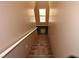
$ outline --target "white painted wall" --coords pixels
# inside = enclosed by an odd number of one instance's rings
[[[35,27],[35,26],[34,22],[35,24],[34,9],[35,3],[33,2],[21,2],[23,1],[19,2],[1,2],[0,0],[0,53],[4,51],[5,49],[9,47],[13,44],[18,40],[20,40],[18,38],[24,35],[24,33],[28,31],[30,29]]]
[[[52,48],[53,55],[56,57],[65,57],[74,56],[79,57],[79,2],[48,2],[50,3],[49,8],[50,6],[50,10],[49,25],[49,35]]]

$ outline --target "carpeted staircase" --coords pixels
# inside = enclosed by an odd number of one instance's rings
[[[51,49],[49,44],[48,37],[47,35],[43,34],[40,35],[39,34],[36,40],[32,46],[31,50],[28,57],[31,58],[48,58],[52,57]]]

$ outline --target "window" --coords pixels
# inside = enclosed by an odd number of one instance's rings
[[[46,22],[46,9],[39,9],[40,21],[41,22]]]
[[[42,15],[46,15],[46,9],[39,9],[39,14]]]
[[[45,17],[41,17],[40,15],[40,22],[46,22]]]

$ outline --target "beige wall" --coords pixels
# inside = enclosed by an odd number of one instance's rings
[[[13,44],[18,40],[19,40],[19,38],[25,34],[28,30],[35,27],[35,22],[34,11],[35,3],[33,2],[0,2],[0,53],[4,51],[5,49],[9,47]]]
[[[48,26],[49,13],[49,6],[47,1],[38,1],[37,3],[36,1],[35,8],[35,12],[36,24],[38,26]],[[39,10],[41,8],[46,8],[46,22],[44,23],[40,23]]]
[[[49,25],[49,35],[52,48],[53,55],[56,57],[68,57],[73,55],[74,56],[79,57],[79,2],[49,2],[50,4],[49,3],[50,10]]]

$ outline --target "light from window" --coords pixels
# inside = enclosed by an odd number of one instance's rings
[[[39,15],[41,15],[45,16],[46,14],[46,9],[39,9]]]
[[[40,17],[40,22],[46,22],[46,21],[45,17]]]

